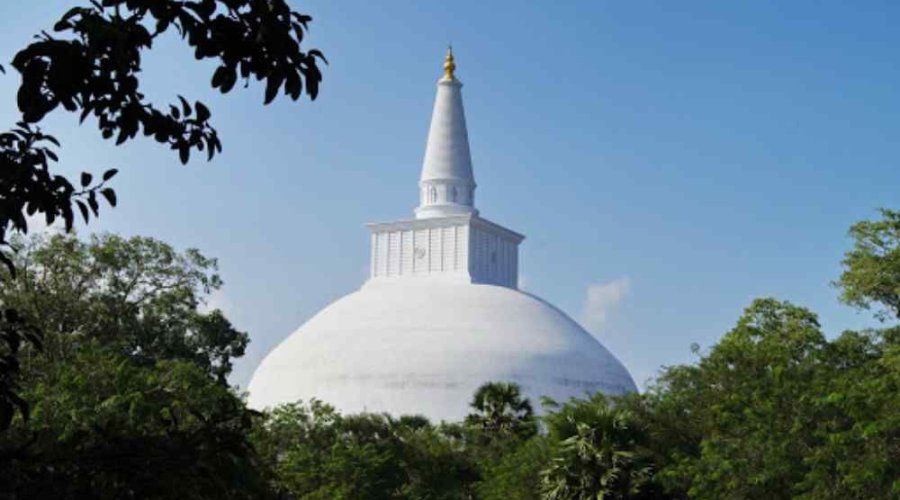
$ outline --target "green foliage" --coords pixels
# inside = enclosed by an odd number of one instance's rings
[[[825,341],[814,314],[802,308],[770,299],[760,299],[749,307],[735,328],[694,365],[668,368],[648,394],[621,399],[618,403],[644,423],[651,438],[647,443],[656,466],[656,478],[671,495],[699,498],[892,498],[900,491],[900,419],[895,415],[900,403],[898,379],[898,333],[894,330],[866,333],[848,332],[832,342]]]
[[[22,318],[16,309],[10,308],[0,311],[0,433],[8,428],[17,410],[21,411],[23,418],[28,418],[28,406],[25,401],[17,392],[19,388],[18,377],[21,370],[19,356],[21,350],[28,343],[35,347],[41,346],[40,336],[36,329]]]
[[[35,402],[30,420],[17,419],[11,429],[0,436],[0,498],[159,498],[258,498],[267,492],[247,436],[251,422],[251,415],[236,396],[191,362],[164,359],[152,365],[138,363],[115,350],[104,349],[97,340],[81,343],[66,362],[47,364],[39,379],[30,378],[23,395]]]
[[[402,480],[396,441],[390,430],[387,417],[379,415],[363,415],[345,418],[326,405],[313,400],[309,408],[293,405],[275,411],[266,425],[271,427],[275,435],[287,438],[274,445],[266,443],[266,448],[278,450],[275,455],[265,454],[275,461],[275,469],[283,488],[297,498],[315,499],[388,498],[401,486]]]
[[[21,350],[21,397],[32,402],[32,411],[13,420],[8,430],[0,435],[0,498],[258,498],[267,494],[264,468],[258,465],[248,438],[253,415],[227,386],[226,379],[233,358],[242,355],[248,340],[246,333],[235,331],[219,311],[204,313],[197,309],[207,293],[221,286],[214,261],[191,249],[180,254],[164,243],[148,238],[122,238],[110,235],[94,236],[86,242],[71,236],[58,235],[21,241],[22,250],[16,255],[17,277],[2,279],[0,300],[28,319],[27,324],[43,332],[44,349],[38,350],[26,345]]]
[[[179,253],[170,246],[152,238],[135,237],[126,239],[115,235],[95,235],[85,242],[71,235],[55,235],[51,237],[33,237],[22,243],[15,262],[20,271],[17,278],[3,280],[0,301],[17,310],[44,333],[44,354],[30,363],[66,362],[83,342],[95,340],[141,362],[150,363],[162,359],[181,359],[193,362],[224,384],[234,358],[243,355],[248,341],[248,334],[236,330],[219,310],[204,312],[198,309],[207,294],[219,288],[222,283],[216,272],[216,261],[192,249]]]
[[[550,461],[551,453],[551,442],[546,436],[538,435],[513,448],[494,460],[482,464],[482,478],[476,486],[477,498],[485,500],[505,500],[509,499],[526,500],[537,500],[541,498],[540,491],[540,484],[541,472]]]
[[[692,495],[704,498],[740,497],[789,497],[803,476],[803,458],[810,445],[804,429],[812,423],[805,407],[808,384],[816,370],[815,356],[825,342],[815,316],[805,309],[770,299],[755,300],[735,326],[694,369],[681,373],[672,372],[672,377],[685,377],[686,388],[693,393],[691,410],[699,413],[704,437],[700,444],[700,456],[680,463],[692,474]]]
[[[516,383],[490,382],[484,384],[477,389],[470,404],[474,412],[468,415],[465,421],[467,425],[482,432],[488,439],[496,441],[509,438],[526,439],[536,433],[537,428],[530,402],[521,393],[521,389]]]
[[[227,94],[238,80],[265,80],[265,104],[270,103],[281,90],[295,102],[305,92],[312,100],[317,97],[322,76],[317,62],[327,62],[320,50],[303,51],[301,45],[312,17],[293,11],[284,0],[91,0],[87,6],[70,8],[53,27],[54,36],[42,30],[35,41],[17,53],[11,64],[23,77],[16,96],[21,118],[13,129],[0,135],[0,261],[14,277],[16,269],[11,256],[11,235],[28,233],[28,216],[42,216],[48,225],[61,218],[68,232],[72,229],[78,211],[86,223],[99,215],[101,197],[111,206],[117,205],[117,194],[107,184],[118,171],[108,168],[96,182],[93,175],[83,171],[76,182],[52,170],[60,143],[36,125],[61,105],[65,110],[79,113],[81,122],[93,114],[104,139],[114,139],[117,146],[133,140],[139,132],[176,151],[182,163],[187,163],[192,151],[206,152],[209,161],[223,147],[210,121],[212,113],[201,101],[191,103],[179,94],[177,105],[159,106],[149,101],[140,89],[143,51],[151,49],[156,38],[167,32],[176,32],[199,60],[209,59],[217,63],[210,85]],[[17,341],[32,339],[28,328],[0,328],[0,425],[10,420],[17,409],[27,415],[27,402],[16,394],[19,374]]]
[[[248,336],[234,329],[220,311],[204,312],[201,307],[205,295],[221,286],[214,261],[193,250],[180,253],[155,239],[96,236],[88,241],[60,235],[26,240],[15,264],[20,275],[2,281],[0,302],[11,306],[0,315],[0,362],[24,371],[21,386],[4,396],[34,400],[33,414],[0,421],[9,428],[0,435],[0,498],[130,498],[467,499],[571,499],[718,498],[879,499],[900,496],[900,327],[845,333],[829,342],[812,311],[772,298],[755,300],[722,339],[694,363],[666,368],[646,393],[609,398],[599,394],[548,406],[540,432],[530,404],[515,383],[486,383],[475,392],[466,421],[435,426],[422,416],[344,415],[320,401],[284,405],[262,414],[249,411],[226,383],[232,359],[243,354]],[[869,254],[849,252],[841,284],[858,305],[878,304],[891,311],[890,293],[870,290],[895,290],[892,260],[885,257],[897,248],[883,222],[853,226],[881,245],[859,244]],[[42,352],[18,339],[32,323],[46,333]]]
[[[842,290],[841,300],[853,306],[868,309],[874,306],[880,306],[877,316],[883,320],[890,316],[900,320],[900,211],[881,209],[882,220],[873,221],[861,221],[851,226],[850,235],[854,241],[854,248],[847,252],[843,261],[844,271],[837,284]]]
[[[525,470],[510,470],[519,465],[519,461],[531,458],[527,453],[536,451],[528,446],[529,440],[535,439],[538,429],[531,404],[516,383],[496,382],[487,382],[477,389],[470,404],[472,411],[454,431],[465,444],[467,453],[479,470],[479,481],[475,486],[480,498],[503,498],[503,491],[513,481],[519,479]],[[515,485],[515,491],[522,491],[530,483],[536,483],[538,469],[533,469],[534,476],[527,478],[525,483]]]
[[[403,443],[403,461],[406,479],[400,494],[400,498],[440,500],[462,500],[472,498],[474,485],[479,477],[479,470],[474,458],[464,442],[457,439],[443,427],[422,426],[413,428],[404,425],[402,416],[399,421],[398,434]]]
[[[659,498],[658,488],[653,482],[653,469],[649,455],[645,450],[648,439],[648,435],[642,424],[626,409],[612,406],[605,396],[599,393],[586,400],[572,400],[545,418],[549,437],[556,444],[552,454],[542,474],[541,487],[543,498],[552,500],[571,499],[602,499]]]
[[[895,498],[900,496],[900,414],[897,410],[900,406],[900,328],[895,327],[881,331],[846,332],[825,347],[819,357],[824,368],[818,371],[811,394],[813,416],[810,430],[816,444],[804,458],[808,471],[801,485],[802,498]]]
[[[341,415],[326,404],[314,400],[307,404],[280,405],[268,414],[264,423],[253,435],[256,447],[274,474],[276,487],[295,499],[391,499],[395,498],[438,499],[465,499],[468,486],[474,479],[474,474],[460,444],[444,435],[424,418],[403,417],[398,420],[380,414]]]

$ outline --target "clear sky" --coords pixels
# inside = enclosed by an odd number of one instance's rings
[[[524,287],[583,321],[627,366],[640,386],[662,366],[691,361],[690,343],[708,347],[727,331],[754,297],[777,296],[814,309],[829,335],[875,323],[867,315],[838,304],[834,287],[851,222],[876,216],[877,206],[900,207],[900,3],[893,1],[612,2],[342,1],[293,2],[296,9],[314,16],[308,41],[330,59],[319,100],[296,103],[283,99],[265,108],[260,85],[219,96],[209,88],[210,66],[193,63],[189,51],[173,39],[162,41],[145,60],[145,91],[158,100],[175,101],[177,93],[209,103],[225,152],[210,164],[198,159],[182,167],[175,154],[143,138],[119,148],[101,140],[93,122],[79,128],[76,117],[59,110],[43,127],[63,140],[63,170],[121,168],[115,183],[121,207],[105,211],[89,229],[151,236],[219,258],[225,288],[212,301],[253,338],[247,357],[237,364],[234,381],[244,386],[264,354],[323,306],[360,286],[367,273],[369,242],[364,222],[409,218],[417,201],[417,182],[437,79],[447,42],[453,42],[463,89],[481,214],[528,236],[520,249]],[[73,1],[0,2],[0,59],[7,61],[41,29],[49,29]],[[17,74],[6,64],[8,74],[0,79],[0,119],[14,123]]]

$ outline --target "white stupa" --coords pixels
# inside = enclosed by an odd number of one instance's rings
[[[420,181],[420,203],[412,220],[371,224],[371,267],[369,280],[357,291],[339,299],[314,316],[269,353],[257,369],[249,385],[249,405],[259,409],[297,400],[322,399],[344,412],[387,412],[393,414],[422,414],[436,420],[460,420],[466,413],[474,391],[488,380],[517,382],[538,410],[541,395],[560,401],[598,391],[615,395],[636,390],[628,371],[608,350],[566,314],[536,296],[518,290],[518,246],[524,237],[480,216],[474,205],[475,187],[459,81],[455,77],[454,55],[449,50],[439,82]]]

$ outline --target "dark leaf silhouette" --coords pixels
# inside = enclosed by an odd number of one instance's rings
[[[84,202],[81,200],[76,200],[76,204],[78,207],[83,217],[84,222],[87,223],[89,222],[89,218],[88,209]]]
[[[197,113],[197,120],[202,121],[207,121],[211,116],[209,109],[202,103],[198,101],[195,106]]]
[[[104,188],[100,190],[100,192],[111,206],[115,207],[117,202],[116,195],[112,188]]]

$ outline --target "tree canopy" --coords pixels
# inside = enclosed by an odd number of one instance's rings
[[[191,362],[168,359],[152,364],[140,364],[97,340],[81,343],[65,363],[45,363],[38,374],[28,370],[22,395],[33,402],[31,418],[26,422],[19,417],[8,431],[0,435],[0,497],[29,499],[132,498],[165,499],[260,498],[268,494],[267,485],[248,438],[253,416],[238,397]]]
[[[549,439],[556,445],[541,474],[540,488],[544,498],[553,500],[572,499],[586,500],[600,498],[607,499],[648,499],[661,497],[660,488],[654,483],[652,461],[646,447],[649,437],[646,426],[627,409],[613,406],[603,394],[598,393],[585,400],[572,400],[559,407],[545,418]]]
[[[393,417],[381,414],[342,415],[329,405],[314,400],[306,404],[289,404],[273,409],[253,436],[263,458],[274,473],[274,488],[294,498],[313,499],[394,499],[407,498],[458,499],[470,498],[470,491],[477,472],[462,443],[421,417]]]
[[[152,104],[141,90],[142,56],[165,33],[174,33],[192,50],[195,59],[216,61],[210,84],[223,93],[229,93],[238,81],[265,81],[265,104],[270,103],[281,91],[295,102],[304,94],[315,100],[323,77],[318,62],[327,62],[319,49],[304,50],[303,43],[312,17],[292,10],[285,0],[92,0],[85,6],[71,8],[53,25],[52,32],[44,31],[13,57],[12,67],[22,76],[16,97],[21,120],[10,130],[0,134],[0,261],[12,275],[16,273],[10,236],[29,233],[29,217],[40,217],[49,225],[60,219],[70,231],[79,213],[85,222],[99,215],[101,198],[115,207],[118,194],[108,184],[119,170],[108,169],[98,176],[82,171],[76,182],[53,171],[60,142],[37,126],[48,114],[59,108],[79,114],[81,122],[93,116],[103,138],[121,145],[142,134],[176,151],[182,163],[187,163],[192,151],[205,152],[210,161],[223,147],[211,120],[212,112],[205,104],[178,95],[174,104]],[[13,308],[0,304],[0,433],[18,408],[27,413],[27,402],[17,394],[20,346],[29,342],[38,347],[40,331],[25,323]],[[224,327],[209,324],[211,330]]]
[[[20,274],[3,282],[0,299],[46,332],[44,351],[23,346],[21,395],[35,402],[30,420],[18,416],[0,437],[0,492],[19,498],[172,498],[255,498],[494,499],[795,498],[800,499],[895,498],[900,491],[900,326],[890,325],[827,337],[813,311],[773,297],[754,300],[716,344],[698,352],[695,363],[667,367],[644,393],[613,397],[596,394],[558,403],[545,401],[544,415],[538,418],[517,384],[493,380],[473,393],[470,415],[461,422],[430,423],[425,417],[342,413],[321,401],[296,402],[256,413],[226,383],[232,360],[242,355],[248,336],[233,328],[222,313],[201,307],[205,297],[221,285],[214,260],[195,250],[178,251],[151,238],[53,236],[24,239],[16,263]],[[870,272],[869,255],[858,261],[856,245],[845,260],[845,275]],[[878,262],[878,277],[889,290],[896,265],[889,259]],[[871,307],[890,308],[889,295],[866,295]],[[892,215],[869,226],[883,232]]]
[[[889,317],[900,319],[900,211],[881,209],[882,219],[873,221],[861,221],[851,226],[850,235],[854,241],[854,247],[847,252],[843,261],[844,271],[837,283],[841,290],[841,300],[853,306],[865,309],[877,307],[876,316],[883,320]]]
[[[21,249],[16,256],[17,276],[0,278],[0,301],[11,306],[43,333],[43,349],[23,346],[21,396],[31,402],[30,418],[16,417],[0,438],[0,498],[259,498],[269,494],[267,477],[250,440],[254,414],[226,382],[233,358],[242,356],[249,336],[233,328],[221,310],[206,311],[201,307],[208,294],[221,286],[214,260],[193,249],[180,252],[155,239],[97,234],[84,241],[66,233],[50,236],[34,236],[19,242]]]
[[[517,384],[504,382],[488,382],[479,387],[473,396],[470,406],[473,411],[465,419],[466,424],[480,431],[489,439],[496,440],[510,437],[527,438],[536,433],[537,429],[530,401],[522,394],[520,388]]]
[[[183,359],[199,366],[223,384],[232,367],[232,360],[243,355],[248,342],[248,334],[235,329],[220,310],[207,311],[203,306],[210,293],[220,289],[222,281],[217,273],[217,262],[194,249],[178,252],[167,244],[151,238],[141,237],[125,238],[108,234],[91,236],[85,241],[72,235],[58,234],[51,236],[38,236],[20,241],[15,263],[20,272],[16,278],[0,279],[0,301],[17,310],[30,324],[44,332],[43,362],[66,362],[81,343],[95,340],[143,363],[150,363],[162,359]]]

